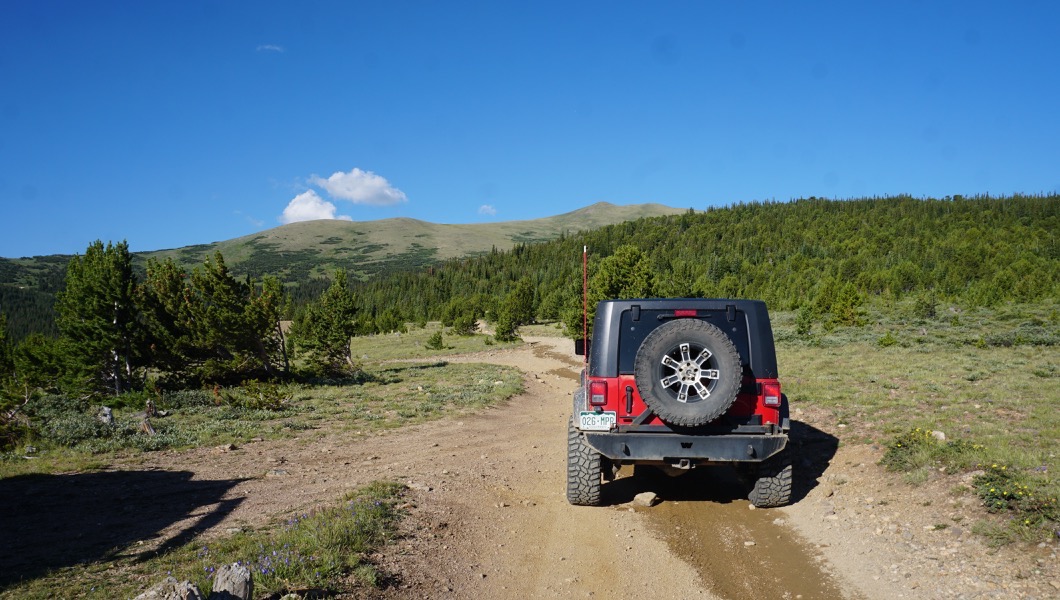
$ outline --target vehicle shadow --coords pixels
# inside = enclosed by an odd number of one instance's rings
[[[657,469],[647,468],[633,469],[633,476],[628,476],[630,467],[624,467],[616,480],[605,484],[602,489],[603,504],[612,506],[632,502],[636,495],[646,491],[655,492],[662,501],[701,501],[723,503],[746,500],[750,485],[739,476],[734,468],[725,465],[694,468],[686,474],[676,477],[669,476]],[[803,499],[816,487],[838,450],[838,438],[803,422],[792,421],[788,444],[793,450],[793,485],[791,503],[797,503]]]
[[[187,543],[198,533],[219,522],[242,502],[242,498],[224,498],[228,491],[243,480],[193,481],[191,471],[115,471],[52,475],[33,474],[0,479],[0,590],[19,582],[35,579],[55,569],[121,557],[143,559]],[[176,532],[165,531],[177,526]]]

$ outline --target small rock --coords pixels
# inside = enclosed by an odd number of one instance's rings
[[[654,506],[658,501],[658,496],[653,492],[643,492],[636,495],[633,500],[634,504],[641,506],[648,507]]]
[[[931,432],[931,436],[936,440],[941,442],[945,442],[947,438],[945,433],[941,431],[935,430]]]
[[[199,589],[192,583],[188,581],[178,581],[174,578],[170,576],[138,596],[133,600],[203,600],[203,596]]]
[[[433,491],[432,487],[426,484],[418,482],[411,481],[407,483],[407,488],[418,491],[429,492]]]
[[[744,544],[745,548],[746,547],[756,546],[756,542],[752,541],[745,541]]]
[[[287,470],[281,469],[273,469],[266,472],[266,477],[280,477],[285,476],[289,474]]]

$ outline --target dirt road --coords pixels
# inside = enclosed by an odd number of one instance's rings
[[[243,447],[146,454],[130,469],[190,472],[192,482],[227,482],[227,487],[188,519],[168,528],[150,546],[176,542],[204,532],[206,536],[269,522],[332,501],[352,488],[381,478],[409,483],[411,503],[404,537],[373,558],[391,577],[385,590],[363,592],[357,596],[392,598],[694,598],[735,600],[769,598],[1043,598],[1060,596],[1056,544],[991,551],[967,529],[983,514],[971,499],[947,492],[953,482],[909,488],[878,468],[879,448],[838,442],[821,416],[795,406],[796,438],[804,457],[796,465],[796,501],[790,508],[753,510],[727,469],[704,469],[677,480],[623,476],[605,487],[605,508],[572,507],[565,502],[565,439],[571,392],[581,363],[567,351],[568,341],[533,337],[525,347],[452,359],[515,365],[526,372],[526,392],[499,407],[457,420],[445,420],[359,439],[310,431],[295,440],[248,443]],[[652,508],[632,507],[634,494],[654,490],[664,501]]]

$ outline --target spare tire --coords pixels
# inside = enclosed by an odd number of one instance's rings
[[[681,426],[696,426],[708,423],[725,413],[735,400],[742,381],[742,369],[739,355],[730,338],[719,328],[709,323],[695,319],[679,319],[662,325],[647,335],[637,352],[634,366],[636,383],[640,396],[648,407],[666,423]]]

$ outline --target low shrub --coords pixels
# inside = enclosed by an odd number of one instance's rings
[[[975,464],[978,459],[984,455],[986,449],[983,445],[975,444],[962,440],[945,440],[937,438],[931,431],[917,427],[897,436],[888,446],[880,463],[889,470],[898,472],[911,471],[926,466],[940,464],[955,468],[967,468]]]
[[[291,398],[291,388],[273,383],[253,380],[243,382],[242,386],[237,388],[226,388],[220,392],[221,396],[227,404],[241,408],[252,410],[283,411],[288,408]]]
[[[219,401],[219,397],[210,391],[202,389],[194,390],[181,390],[164,393],[159,408],[172,409],[181,409],[202,406],[211,406],[216,405]]]
[[[1016,514],[1026,525],[1041,524],[1046,521],[1056,522],[1060,521],[1060,510],[1057,498],[1050,495],[1041,481],[1017,469],[1010,468],[1006,465],[991,464],[984,473],[976,476],[972,482],[977,494],[982,500],[985,507],[992,512],[1010,512]]]
[[[427,340],[425,344],[425,348],[432,350],[440,350],[445,348],[445,346],[442,333],[439,331],[435,331]]]

